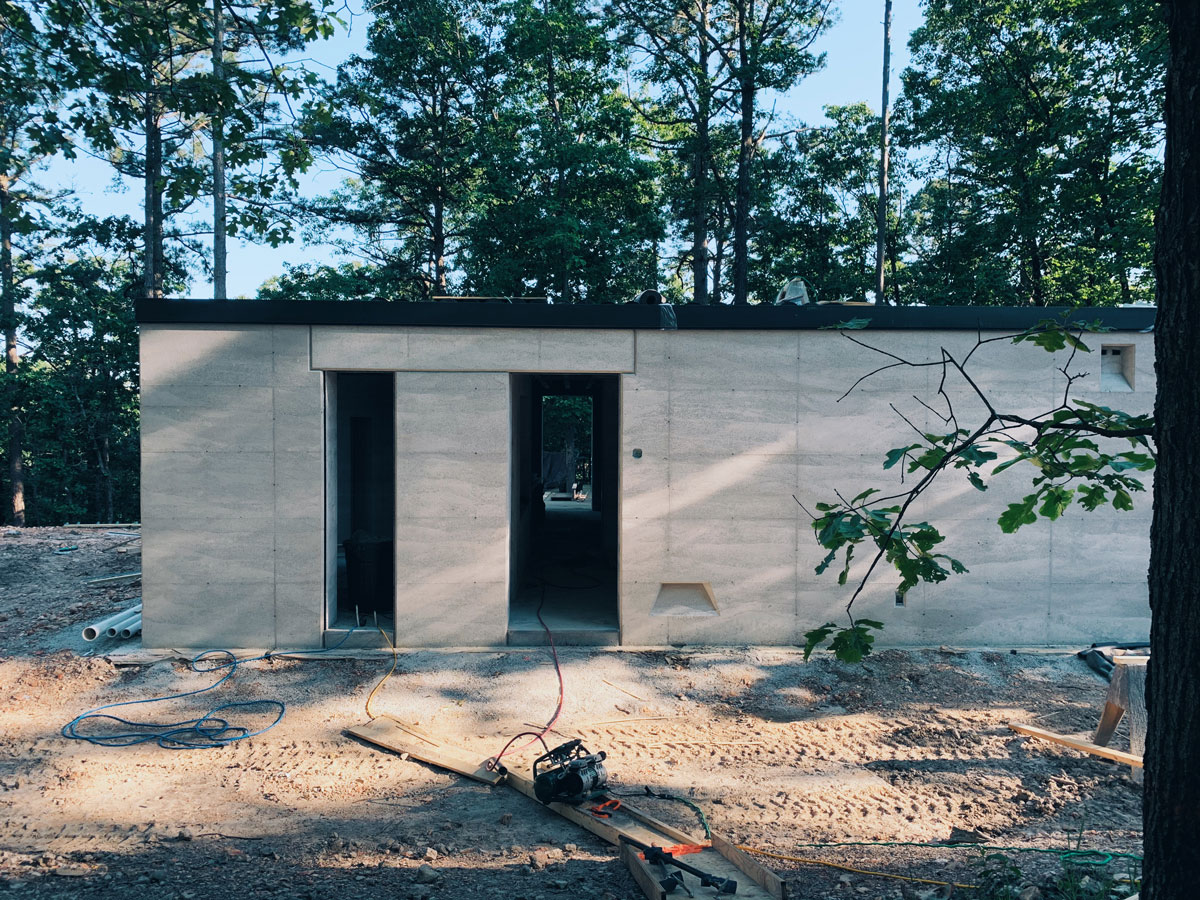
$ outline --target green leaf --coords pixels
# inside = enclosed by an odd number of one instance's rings
[[[1119,472],[1132,469],[1140,471],[1149,471],[1154,469],[1156,464],[1155,458],[1149,455],[1130,452],[1118,454],[1109,464],[1113,470]]]
[[[1013,459],[1001,463],[994,468],[992,472],[993,475],[998,474],[1022,461],[1028,459],[1028,456],[1023,454]]]
[[[972,467],[978,467],[997,458],[997,454],[993,451],[987,449],[975,444],[971,444],[958,451],[955,466],[959,468]]]
[[[822,643],[838,628],[837,624],[831,622],[805,633],[805,642],[803,656],[804,660],[808,661],[814,649]]]
[[[924,453],[912,460],[909,465],[908,472],[914,472],[919,468],[923,468],[929,470],[936,468],[945,458],[947,451],[941,447],[931,447]]]
[[[971,472],[967,474],[969,482],[979,491],[985,491],[989,488],[983,481],[978,472]]]
[[[1056,486],[1048,488],[1045,492],[1044,499],[1039,511],[1041,515],[1053,521],[1059,518],[1072,501],[1075,490]]]
[[[838,585],[843,586],[846,584],[853,557],[854,549],[855,544],[848,544],[846,548],[845,559],[845,564],[838,577]]]
[[[1119,510],[1129,511],[1133,509],[1133,502],[1131,496],[1125,490],[1118,488],[1115,492],[1113,500],[1113,507]]]
[[[895,448],[887,452],[883,468],[886,470],[893,467],[909,452],[913,450],[919,449],[923,446],[919,444],[911,444],[905,447]]]
[[[815,574],[823,574],[836,557],[837,550],[835,549],[829,551],[822,561],[815,569]]]
[[[882,624],[871,620],[859,620],[852,627],[839,630],[831,642],[830,649],[840,661],[851,663],[857,663],[870,654],[875,637],[869,633],[868,628],[882,628]]]
[[[1089,348],[1059,320],[1048,319],[1014,337],[1013,343],[1031,342],[1052,353],[1064,349],[1068,346],[1084,352],[1091,352]]]
[[[1004,513],[999,516],[998,523],[1002,531],[1007,534],[1013,533],[1023,525],[1035,523],[1037,514],[1033,511],[1037,501],[1037,494],[1030,494],[1018,503],[1009,504]]]
[[[819,330],[862,330],[868,327],[871,321],[869,318],[856,318],[830,325],[820,326]]]

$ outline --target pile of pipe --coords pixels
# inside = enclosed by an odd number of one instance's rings
[[[140,634],[142,627],[142,603],[138,604],[85,627],[82,632],[82,636],[85,641],[92,642],[103,636],[112,638],[127,639]]]

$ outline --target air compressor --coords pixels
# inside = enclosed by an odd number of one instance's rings
[[[574,806],[604,794],[609,776],[603,764],[607,754],[603,751],[593,754],[588,752],[579,739],[574,739],[551,750],[536,759],[533,764],[533,776],[535,796],[542,803],[560,802]]]

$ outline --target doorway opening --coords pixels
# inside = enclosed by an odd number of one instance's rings
[[[326,377],[328,482],[327,499],[327,633],[368,625],[370,634],[381,638],[375,626],[393,632],[395,593],[394,552],[395,518],[394,379],[391,373],[329,372]]]
[[[610,645],[619,643],[617,539],[618,487],[619,381],[616,375],[580,374],[513,374],[512,379],[512,479],[508,643],[516,645],[543,644],[547,639],[538,614],[560,644]]]

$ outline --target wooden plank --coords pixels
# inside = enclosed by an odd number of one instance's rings
[[[1125,712],[1125,706],[1110,701],[1106,701],[1103,708],[1100,721],[1091,742],[1098,746],[1107,746]]]
[[[559,803],[547,804],[548,808],[615,845],[620,845],[620,836],[624,835],[645,844],[664,847],[677,843],[703,844],[684,832],[669,826],[664,833],[658,830],[661,823],[623,801],[622,807],[613,811],[610,819],[600,819],[582,809]],[[689,854],[685,861],[701,870],[739,881],[738,896],[768,900],[787,900],[783,893],[775,893],[757,879],[764,867],[737,850],[737,858],[732,858],[709,847],[701,853]],[[520,773],[508,771],[506,782],[527,796],[536,799],[532,780]],[[651,875],[651,889],[659,893],[646,892],[646,896],[653,899],[663,896],[657,879],[639,856],[638,861],[643,869]],[[741,868],[742,857],[750,863],[751,871]],[[630,870],[638,880],[637,868],[630,865]],[[695,888],[695,879],[688,874],[691,884]],[[640,879],[638,884],[647,889]],[[604,798],[597,798],[597,804]]]
[[[466,758],[434,737],[390,717],[380,716],[368,723],[348,729],[346,733],[390,750],[408,754],[414,758],[490,784],[505,783],[536,801],[533,779],[510,769],[502,775],[488,771],[475,760]],[[612,845],[621,846],[621,837],[626,836],[647,845],[665,847],[679,843],[696,844],[695,840],[687,833],[659,821],[622,801],[621,807],[612,810],[609,818],[596,817],[585,809],[556,802],[545,805],[552,811],[591,832]],[[738,851],[733,858],[707,846],[701,851],[687,856],[687,863],[713,875],[738,881],[738,896],[752,900],[787,900],[761,884],[759,871],[762,867]],[[626,863],[637,880],[638,865],[651,875],[648,896],[652,900],[661,900],[662,890],[644,860],[636,859]],[[600,796],[594,803],[601,803],[605,798]],[[638,883],[647,891],[643,880]],[[741,867],[748,863],[750,871]]]
[[[417,732],[397,721],[388,717],[381,716],[365,724],[346,729],[346,733],[398,753],[405,753],[414,758],[456,772],[474,780],[493,785],[500,783],[503,777],[500,773],[488,771],[480,761],[469,758],[442,745],[435,739]]]
[[[666,893],[659,884],[659,880],[651,870],[649,865],[641,856],[638,850],[629,844],[621,844],[620,849],[620,858],[646,896],[650,900],[665,900]]]
[[[113,528],[141,528],[141,523],[67,523],[64,528],[106,529]]]
[[[114,583],[120,581],[131,581],[140,579],[142,575],[141,571],[127,573],[111,576],[107,576],[88,579],[84,579],[84,583],[90,585]]]
[[[1129,753],[1098,745],[1084,739],[1059,734],[1032,726],[1015,723],[1010,723],[1009,727],[1015,732],[1055,743],[1090,754],[1139,768],[1143,766],[1142,757]]]
[[[633,819],[625,807],[613,811],[609,819],[597,817],[576,807],[554,801],[546,807],[589,831],[611,844],[619,846],[621,833],[645,843],[664,843],[663,835]],[[505,782],[538,803],[532,779],[510,769],[505,776]]]
[[[739,861],[729,858],[710,847],[698,852],[688,854],[677,858],[689,865],[714,876],[733,880],[737,882],[737,897],[758,900],[785,900],[757,882],[754,876],[740,867]],[[683,873],[684,880],[697,897],[714,895],[707,889],[701,891],[696,877],[689,873]],[[658,887],[659,876],[655,875],[656,870],[652,868],[641,858],[642,852],[626,844],[627,849],[631,850],[639,863],[646,867],[654,877],[654,887]],[[642,841],[661,847],[665,842],[660,841]],[[647,893],[648,897],[660,896]],[[636,870],[630,865],[631,873]],[[674,868],[668,867],[668,872]],[[676,893],[671,896],[680,896]]]
[[[622,800],[622,810],[631,817],[670,837],[678,844],[697,845],[709,845],[708,841],[694,837],[686,832],[659,820]],[[597,804],[604,800],[596,800]]]
[[[730,861],[771,894],[775,900],[788,900],[786,884],[777,874],[770,870],[722,836],[713,832],[711,844],[713,849]]]

